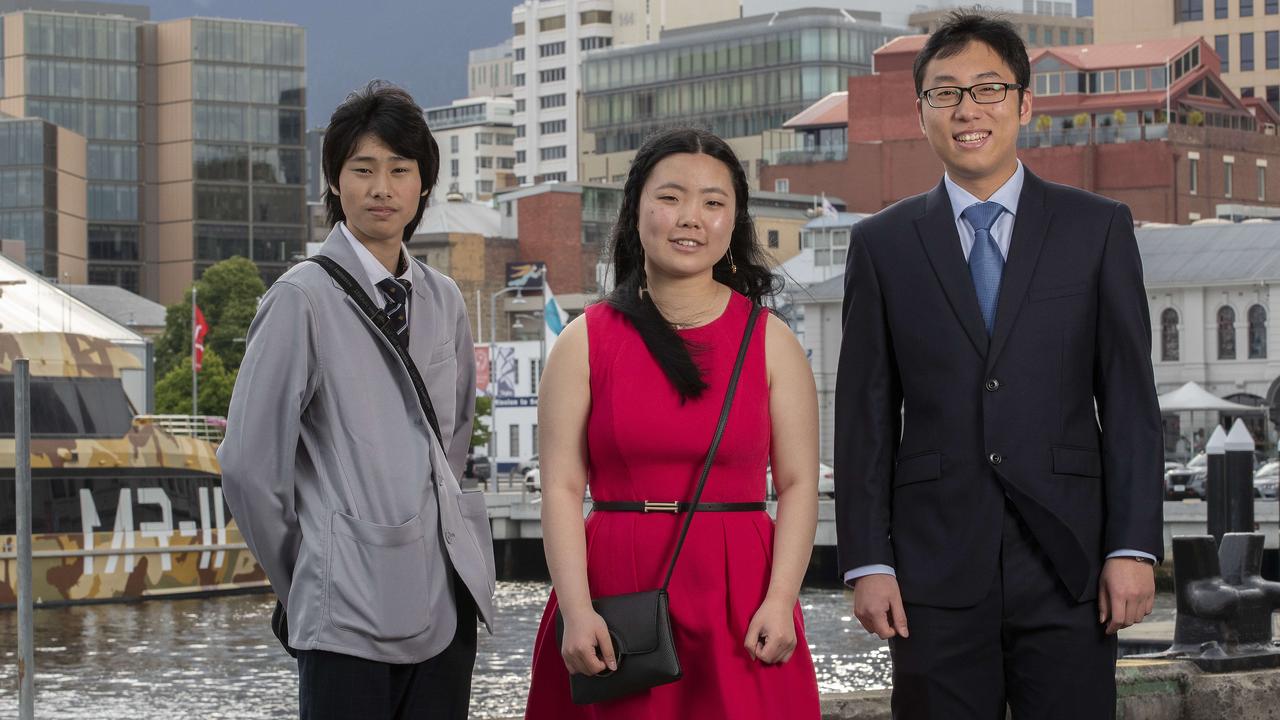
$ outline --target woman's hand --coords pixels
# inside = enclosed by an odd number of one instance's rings
[[[744,643],[745,648],[752,659],[768,664],[782,663],[790,659],[797,645],[797,637],[794,618],[794,600],[786,603],[766,598],[751,620]]]
[[[598,674],[606,669],[613,671],[617,669],[613,645],[606,622],[599,614],[591,610],[572,615],[563,613],[564,629],[561,653],[569,673],[590,676]]]

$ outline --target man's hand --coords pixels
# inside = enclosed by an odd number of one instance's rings
[[[1110,635],[1141,621],[1152,612],[1155,590],[1153,565],[1137,561],[1131,557],[1115,557],[1106,560],[1100,577],[1098,597],[1099,622],[1106,625],[1106,633]]]
[[[854,585],[854,614],[865,629],[883,639],[888,639],[899,636],[905,638],[909,636],[907,621],[898,584],[894,576],[885,574],[872,574],[858,578]]]

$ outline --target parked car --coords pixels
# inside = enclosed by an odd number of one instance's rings
[[[1202,499],[1206,497],[1207,461],[1207,455],[1203,451],[1191,459],[1184,467],[1167,470],[1164,477],[1165,498],[1171,500],[1190,498],[1197,498]]]
[[[490,478],[492,469],[490,461],[487,456],[482,456],[468,455],[464,471],[464,477],[484,481]]]
[[[1273,460],[1260,466],[1254,476],[1253,484],[1254,488],[1254,494],[1255,498],[1276,499],[1280,496],[1280,460]]]

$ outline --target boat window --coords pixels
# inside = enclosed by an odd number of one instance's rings
[[[31,381],[32,437],[44,438],[93,437],[124,437],[132,426],[132,412],[121,381],[116,378],[84,378],[32,377]],[[14,385],[12,375],[0,376],[0,437],[14,437]]]

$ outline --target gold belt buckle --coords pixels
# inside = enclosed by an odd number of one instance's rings
[[[655,502],[645,501],[643,504],[643,510],[645,513],[654,512],[669,512],[676,515],[679,511],[678,502]]]

